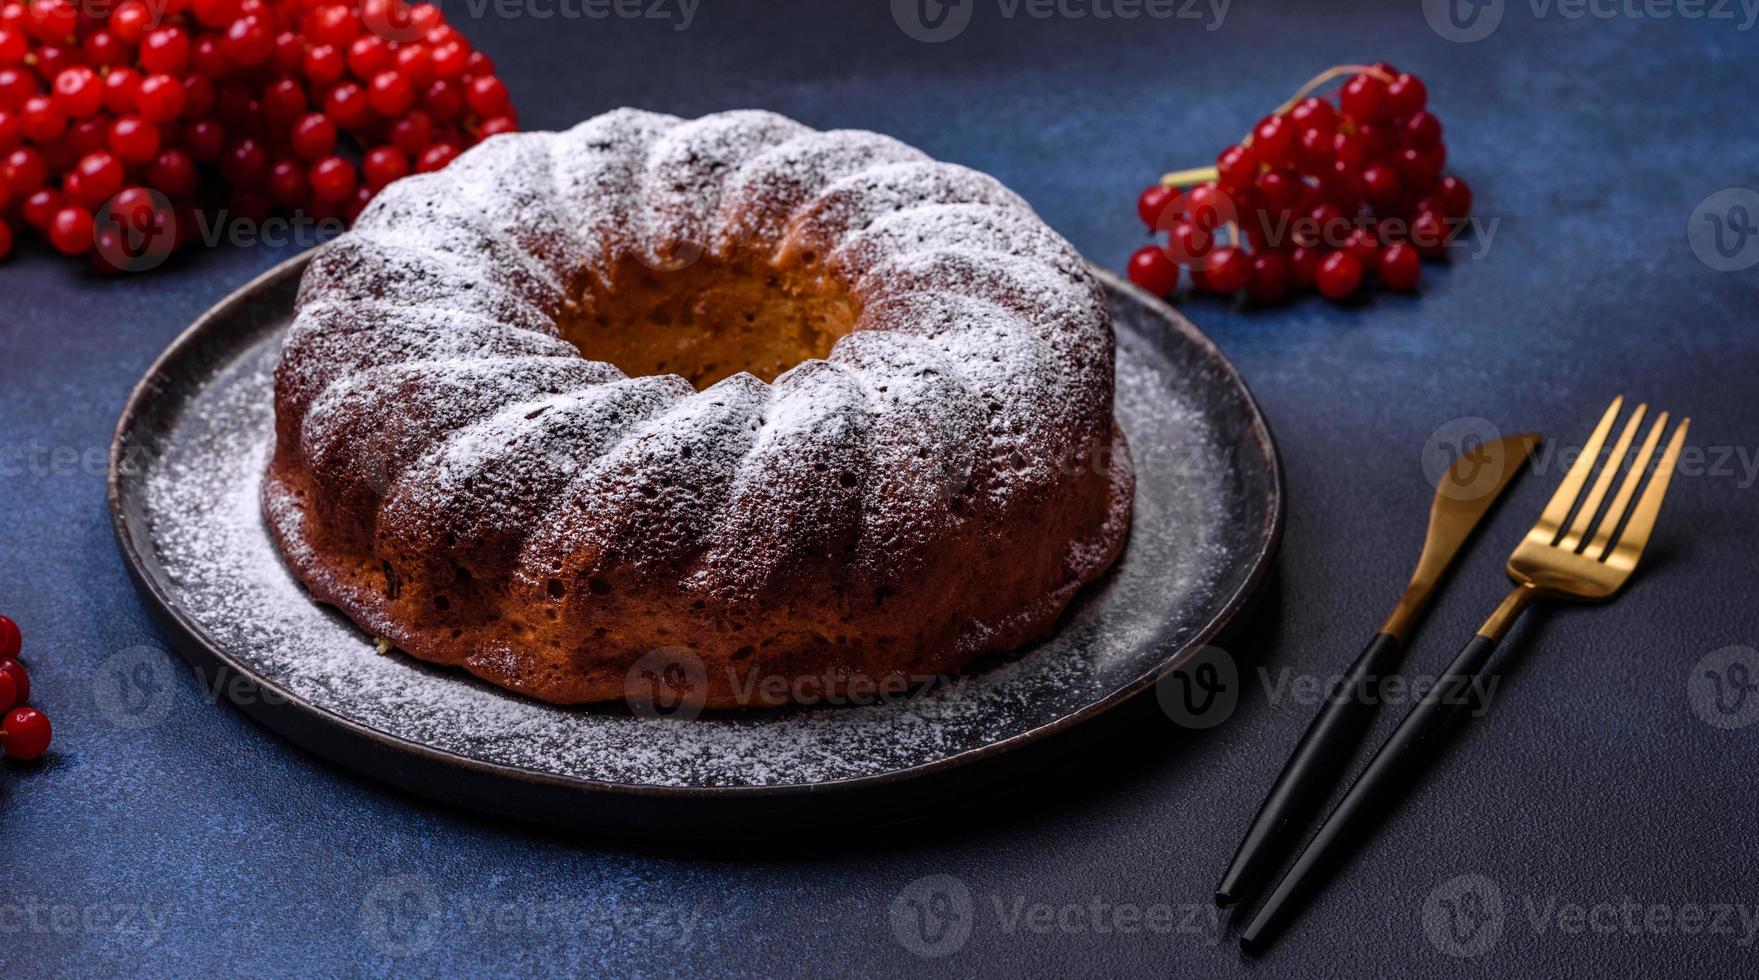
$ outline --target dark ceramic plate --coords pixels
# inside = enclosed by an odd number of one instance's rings
[[[1272,435],[1233,366],[1205,336],[1170,308],[1103,271],[1118,332],[1118,416],[1130,440],[1139,471],[1132,536],[1119,565],[1079,597],[1052,637],[1024,651],[987,660],[965,675],[880,704],[803,706],[777,712],[709,713],[693,720],[645,717],[622,707],[561,708],[545,705],[376,647],[351,621],[311,603],[279,560],[258,511],[258,481],[272,431],[271,374],[305,260],[299,257],[272,270],[219,303],[171,344],[132,393],[119,422],[111,451],[109,498],[118,541],[140,591],[191,667],[260,722],[323,758],[439,800],[553,823],[643,833],[714,836],[833,820],[845,823],[900,818],[930,787],[967,786],[972,764],[1008,753],[1111,710],[1177,668],[1240,612],[1266,575],[1281,529],[1281,480]]]

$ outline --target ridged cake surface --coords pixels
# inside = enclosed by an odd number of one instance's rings
[[[1113,419],[1113,338],[1102,291],[1075,251],[997,181],[870,132],[813,130],[767,111],[728,112],[691,120],[621,109],[562,132],[497,135],[445,168],[388,186],[348,233],[313,256],[276,375],[277,442],[264,487],[265,512],[288,563],[315,596],[411,654],[559,704],[625,699],[633,674],[656,661],[685,664],[693,694],[712,707],[759,706],[895,690],[1044,634],[1078,590],[1112,563],[1126,538],[1134,479],[1127,449]]]

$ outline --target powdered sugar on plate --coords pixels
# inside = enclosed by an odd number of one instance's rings
[[[393,652],[380,654],[372,638],[342,616],[313,604],[285,567],[264,526],[258,494],[273,431],[272,372],[286,325],[276,326],[241,348],[192,393],[149,464],[145,484],[150,536],[171,586],[171,602],[238,665],[311,704],[374,730],[458,756],[571,779],[631,785],[708,787],[804,784],[867,776],[922,766],[1031,731],[1090,705],[1154,669],[1211,623],[1231,597],[1257,527],[1243,525],[1235,449],[1217,439],[1200,395],[1217,387],[1182,376],[1137,329],[1167,331],[1154,312],[1115,291],[1111,300],[1118,333],[1116,415],[1128,436],[1138,471],[1133,522],[1128,548],[1112,572],[1081,595],[1054,635],[1026,651],[982,661],[970,672],[884,704],[799,707],[768,713],[709,713],[691,720],[644,718],[619,705],[560,709]]]

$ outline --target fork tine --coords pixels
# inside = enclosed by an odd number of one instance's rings
[[[1669,412],[1661,411],[1651,426],[1630,468],[1597,527],[1585,555],[1598,559],[1603,557],[1612,536],[1617,529],[1629,503],[1654,457],[1655,451],[1669,420]]]
[[[1565,535],[1557,545],[1568,551],[1575,551],[1587,535],[1590,524],[1623,462],[1647,409],[1646,404],[1639,404],[1622,429],[1606,464],[1601,469]]]
[[[1634,563],[1642,554],[1658,516],[1661,505],[1674,472],[1691,420],[1686,418],[1676,427],[1661,461],[1633,510],[1630,519],[1615,546],[1622,552],[1629,552],[1629,560]]]
[[[1556,530],[1562,528],[1594,465],[1607,436],[1623,404],[1623,395],[1615,398],[1593,431],[1581,454],[1570,469],[1542,513],[1540,524]]]

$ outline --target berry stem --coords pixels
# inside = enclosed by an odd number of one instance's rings
[[[1218,172],[1216,166],[1208,166],[1172,172],[1163,175],[1159,181],[1162,185],[1172,187],[1180,187],[1215,181],[1218,177]]]
[[[1306,82],[1290,97],[1272,111],[1271,115],[1283,114],[1326,84],[1340,77],[1362,74],[1370,75],[1384,82],[1392,82],[1396,77],[1374,66],[1345,64],[1333,66],[1321,72]],[[1218,178],[1217,167],[1211,166],[1170,172],[1162,175],[1159,182],[1164,186],[1179,187],[1214,181]],[[1240,141],[1240,145],[1250,146],[1254,139],[1249,131]]]

